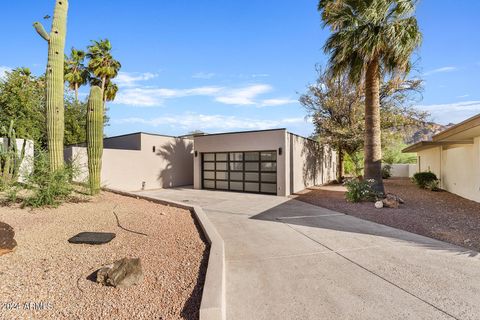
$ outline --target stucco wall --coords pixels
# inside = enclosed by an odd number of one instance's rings
[[[480,202],[480,137],[476,137],[472,145],[460,145],[453,147],[437,147],[417,152],[420,158],[419,171],[430,171],[436,174],[441,181],[441,187],[446,190],[468,199]]]
[[[288,134],[288,140],[290,159],[290,192],[294,193],[311,186],[323,184],[335,179],[336,175],[336,162],[337,160],[336,153],[327,146],[322,146],[317,142],[292,134]]]
[[[142,149],[138,150],[104,149],[102,160],[102,171],[101,176],[102,186],[122,190],[132,191],[142,189],[142,183],[145,182],[145,189],[151,189],[183,186],[192,184],[193,170],[192,166],[193,160],[192,150],[193,148],[193,141],[189,139],[176,138],[144,134],[140,134]],[[81,175],[76,179],[79,181],[86,181],[88,174],[86,148],[82,147],[70,147],[65,150],[66,159],[73,159],[81,171]],[[155,145],[155,151],[152,149]]]
[[[480,138],[476,138],[473,145],[467,145],[443,150],[442,155],[442,177],[441,175],[442,188],[456,194],[471,200],[480,201]]]
[[[195,151],[198,151],[198,156],[194,158],[194,187],[201,190],[201,154],[208,152],[223,152],[246,151],[260,151],[277,150],[277,195],[288,195],[289,180],[286,169],[287,163],[285,153],[286,147],[286,130],[280,130],[262,131],[252,132],[234,133],[215,135],[195,136],[194,141]],[[278,155],[279,147],[283,150],[282,155]]]
[[[420,151],[417,154],[417,163],[419,172],[423,172],[430,171],[434,173],[439,177],[441,176],[441,146],[432,148]]]
[[[19,182],[23,182],[25,176],[30,174],[33,169],[34,148],[34,144],[32,140],[27,140],[25,144],[25,149],[24,158],[20,166],[19,174],[18,179]],[[23,147],[24,139],[16,139],[16,143],[19,156]],[[6,151],[8,142],[8,138],[0,138],[0,143]]]
[[[104,138],[104,148],[111,149],[137,150],[141,150],[141,141],[144,134],[138,133],[136,134],[131,134],[127,135],[108,138]]]

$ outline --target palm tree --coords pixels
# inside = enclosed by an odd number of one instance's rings
[[[90,59],[88,64],[88,68],[92,74],[96,76],[100,81],[102,91],[103,93],[108,82],[112,79],[116,77],[121,67],[120,62],[114,59],[111,53],[112,47],[110,41],[107,39],[103,40],[97,41],[92,41],[92,45],[88,46],[88,50],[87,57]]]
[[[381,171],[381,158],[380,98],[379,93],[382,74],[389,74],[395,77],[405,77],[410,68],[410,57],[413,51],[420,45],[422,37],[414,15],[416,0],[319,0],[318,9],[321,13],[324,26],[330,26],[332,33],[324,47],[325,52],[330,54],[329,66],[332,72],[337,75],[347,73],[351,82],[359,85],[363,85],[365,89],[365,139],[364,150],[365,154],[364,169],[365,179],[375,179],[375,189],[380,192],[384,192]]]
[[[107,80],[105,84],[104,94],[103,97],[103,101],[106,102],[112,101],[114,100],[119,89],[117,84],[116,84],[110,80]],[[100,79],[96,78],[92,78],[90,82],[92,86],[93,85],[100,86],[102,85],[102,81]]]
[[[104,92],[104,102],[111,101],[113,101],[115,98],[118,91],[118,87],[117,84],[116,84],[111,81],[109,81],[106,86]]]
[[[75,92],[75,101],[78,102],[78,91],[80,86],[84,85],[89,81],[90,75],[88,69],[85,67],[84,62],[86,55],[85,51],[73,49],[72,47],[70,56],[65,56],[65,80],[69,83],[69,88]]]

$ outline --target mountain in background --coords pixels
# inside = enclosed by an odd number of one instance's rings
[[[433,122],[428,122],[423,126],[418,128],[412,129],[410,134],[406,136],[405,142],[408,144],[412,144],[417,143],[421,141],[430,141],[433,135],[437,134],[455,125],[452,123],[445,125],[438,124]]]

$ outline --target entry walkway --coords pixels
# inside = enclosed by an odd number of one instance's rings
[[[430,319],[478,319],[480,314],[480,259],[477,253],[446,243],[342,214],[284,197],[176,188],[139,192],[148,196],[200,205],[225,240],[227,271],[226,299],[227,303],[227,319]]]

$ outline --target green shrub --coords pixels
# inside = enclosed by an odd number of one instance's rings
[[[373,189],[373,185],[375,181],[373,179],[365,180],[353,179],[349,179],[351,180],[346,181],[344,185],[346,186],[347,190],[346,194],[345,194],[347,201],[351,202],[372,201],[376,200],[378,196],[377,192]]]
[[[440,191],[439,184],[439,180],[433,180],[428,182],[427,183],[425,187],[425,188],[431,191]]]
[[[439,181],[437,177],[434,173],[430,172],[419,172],[415,174],[414,174],[413,178],[412,178],[415,184],[419,187],[425,189],[427,188],[427,185],[431,184],[435,181]],[[438,188],[438,184],[437,182],[437,186]]]
[[[34,169],[32,173],[25,177],[25,187],[31,191],[23,200],[23,205],[25,206],[37,208],[38,207],[51,206],[55,207],[67,200],[74,190],[74,188],[71,182],[77,171],[73,165],[67,165],[52,172],[50,170],[47,153],[41,150],[35,157],[34,162]]]
[[[388,179],[392,176],[391,172],[392,168],[392,166],[388,164],[384,164],[382,168],[382,178],[384,179]]]

